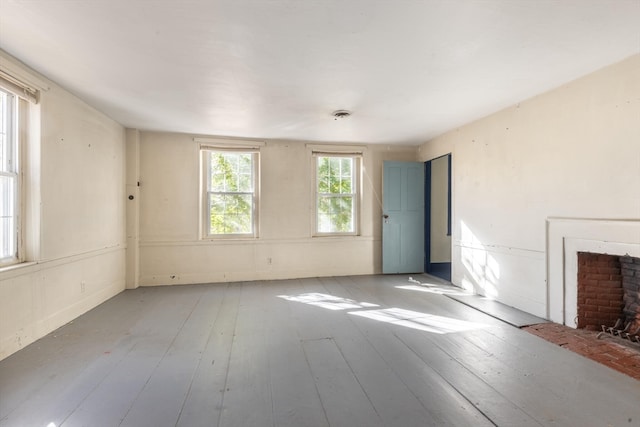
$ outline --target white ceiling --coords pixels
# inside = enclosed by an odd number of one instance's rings
[[[128,127],[224,136],[342,142],[418,144],[442,133],[640,52],[640,0],[185,0],[0,0],[0,47]],[[349,119],[334,120],[330,112],[339,109],[353,110]]]

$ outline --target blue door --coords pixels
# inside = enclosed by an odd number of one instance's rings
[[[383,200],[382,269],[384,274],[405,273],[419,273],[424,272],[425,261],[424,256],[424,214],[425,210],[424,201],[424,164],[419,162],[406,162],[384,161],[383,170]]]

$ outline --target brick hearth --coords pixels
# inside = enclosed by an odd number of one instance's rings
[[[640,381],[640,346],[621,342],[607,336],[597,339],[598,332],[582,329],[574,329],[566,326],[553,323],[544,323],[525,327],[523,329],[546,340],[618,371],[634,378]]]

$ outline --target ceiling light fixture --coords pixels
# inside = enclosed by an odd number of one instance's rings
[[[332,115],[334,118],[334,120],[343,119],[348,117],[351,116],[352,113],[350,111],[346,110],[337,110],[333,112]]]

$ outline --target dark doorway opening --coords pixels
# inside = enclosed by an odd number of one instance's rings
[[[451,202],[452,198],[451,185],[451,174],[452,158],[451,153],[425,162],[425,272],[451,282],[451,234],[452,230],[451,217]]]

